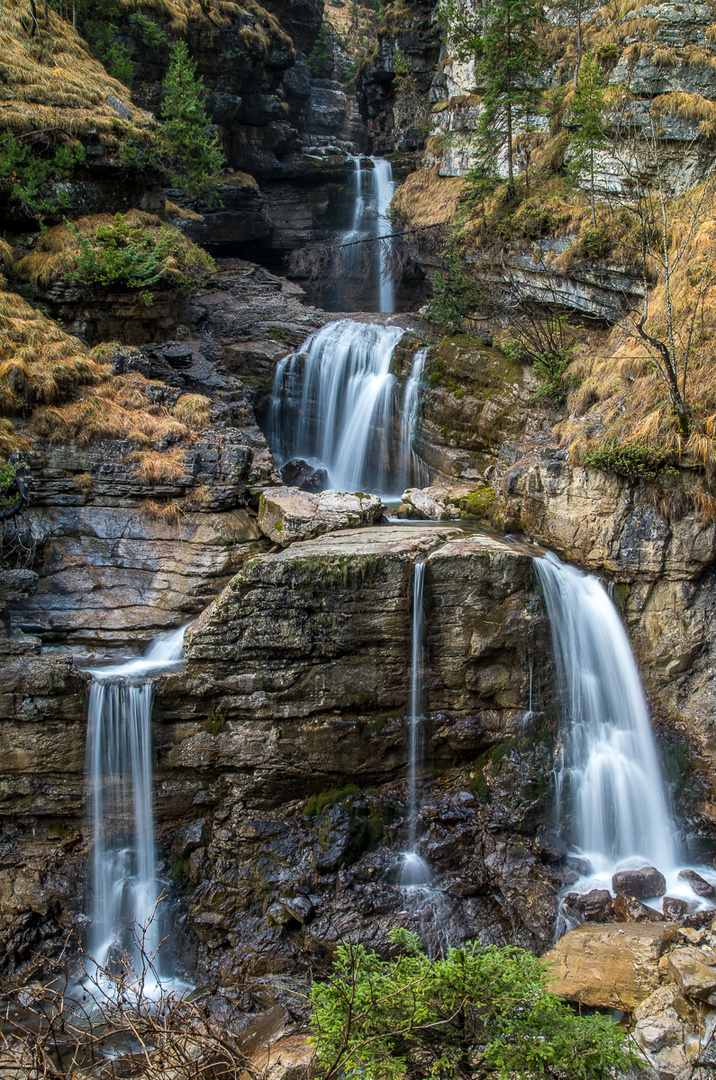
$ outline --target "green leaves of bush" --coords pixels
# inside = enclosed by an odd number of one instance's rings
[[[164,226],[157,230],[150,230],[127,223],[118,213],[112,224],[98,227],[94,233],[83,233],[73,226],[68,226],[78,245],[77,263],[70,275],[71,280],[84,285],[120,286],[141,291],[144,303],[152,303],[151,288],[161,281],[193,293],[201,288],[215,268],[215,263],[209,254],[183,237],[179,231],[169,226]]]
[[[55,213],[69,204],[69,194],[56,185],[71,176],[76,166],[85,159],[85,151],[81,145],[68,142],[39,154],[29,141],[6,132],[0,143],[0,188],[11,202],[18,204],[26,215],[39,218]]]
[[[547,966],[529,952],[513,947],[484,947],[474,942],[450,951],[444,959],[431,960],[423,953],[418,936],[403,929],[392,930],[391,941],[402,950],[396,958],[385,960],[361,945],[339,945],[333,975],[328,981],[315,984],[312,993],[312,1030],[325,1077],[359,1075],[364,1080],[400,1080],[405,1076],[452,1078],[490,1074],[497,1080],[569,1076],[571,1080],[595,1080],[632,1067],[638,1061],[628,1048],[623,1031],[603,1015],[577,1016],[547,987]]]

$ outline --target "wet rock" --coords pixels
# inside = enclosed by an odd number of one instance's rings
[[[635,1013],[634,1037],[637,1044],[648,1056],[649,1060],[657,1069],[660,1077],[671,1078],[682,1072],[688,1061],[686,1049],[687,1041],[693,1042],[700,1034],[699,1018],[695,1011],[683,997],[676,985],[668,984],[658,988],[641,1003]]]
[[[692,869],[687,869],[679,872],[678,876],[679,880],[685,881],[698,896],[703,897],[712,897],[716,895],[716,888]]]
[[[618,922],[659,922],[664,920],[664,915],[644,904],[635,898],[618,893],[614,899],[613,903],[615,916]]]
[[[264,492],[261,497],[258,524],[263,533],[275,543],[285,547],[299,540],[306,540],[326,533],[373,523],[382,514],[383,506],[380,497],[361,493],[346,493],[330,490],[317,495],[292,488],[282,487]]]
[[[555,833],[551,830],[546,828],[541,828],[537,833],[532,842],[532,848],[536,855],[544,862],[550,862],[555,863],[560,861],[567,855],[568,851],[566,843]]]
[[[327,470],[323,468],[319,468],[311,471],[309,475],[302,481],[301,486],[302,490],[314,493],[320,493],[327,489],[328,485],[328,475]]]
[[[673,949],[667,956],[667,963],[669,974],[687,997],[703,1000],[708,999],[716,992],[716,953],[708,949],[688,947]]]
[[[326,489],[328,480],[327,470],[323,468],[315,469],[302,459],[296,458],[286,463],[280,470],[280,474],[285,486],[290,488],[295,487],[308,492],[319,493]]]
[[[664,896],[662,903],[662,911],[665,918],[671,921],[679,922],[689,910],[690,906],[687,902],[679,898]]]
[[[185,859],[200,847],[204,846],[210,841],[212,825],[210,818],[203,818],[195,821],[177,832],[176,844],[177,852],[181,858]]]
[[[550,986],[560,997],[586,1005],[618,1009],[631,1012],[656,989],[659,982],[658,961],[676,939],[679,929],[667,923],[653,924],[646,923],[598,925],[586,922],[565,935],[543,958],[551,964]]]
[[[662,896],[666,890],[666,882],[664,877],[655,867],[643,867],[639,869],[618,871],[612,876],[612,890],[616,893],[621,893],[639,899],[647,899]]]
[[[614,916],[613,900],[610,892],[605,889],[596,889],[583,894],[573,893],[567,894],[564,899],[565,907],[572,911],[579,913],[585,921],[601,923],[611,920]]]

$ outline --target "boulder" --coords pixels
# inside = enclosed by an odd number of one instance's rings
[[[558,835],[548,828],[540,828],[532,842],[532,847],[534,852],[542,862],[559,862],[567,855],[568,849],[566,844]]]
[[[655,867],[639,867],[641,868],[619,871],[612,876],[612,890],[616,893],[620,893],[639,899],[647,899],[662,896],[666,890],[666,882],[664,877]]]
[[[564,906],[569,912],[582,917],[585,921],[602,923],[614,918],[613,899],[608,889],[595,889],[585,894],[573,893],[567,894],[564,899]]]
[[[716,888],[692,869],[687,869],[679,872],[678,876],[679,880],[685,881],[698,896],[703,897],[712,897],[716,895]]]
[[[400,501],[408,506],[408,514],[418,518],[432,520],[441,520],[445,508],[431,496],[428,490],[416,489],[404,490]],[[459,513],[455,516],[459,517]]]
[[[549,987],[561,997],[584,1005],[632,1011],[657,988],[659,981],[658,961],[678,936],[678,928],[667,923],[607,924],[584,923],[564,936],[543,958],[552,965]]]
[[[654,910],[635,898],[619,893],[614,899],[613,904],[617,922],[659,922],[664,920],[664,915]]]
[[[258,524],[262,532],[275,543],[285,547],[296,541],[310,539],[326,533],[374,523],[383,512],[383,504],[378,496],[356,493],[345,493],[332,490],[325,491],[318,495],[293,488],[282,487],[264,491],[261,497]]]
[[[669,954],[667,960],[669,974],[687,997],[703,1000],[710,999],[716,990],[716,953],[709,949],[687,947],[675,949]]]
[[[689,911],[689,904],[682,899],[669,896],[664,896],[662,904],[662,911],[666,919],[673,921],[680,921],[683,916]]]

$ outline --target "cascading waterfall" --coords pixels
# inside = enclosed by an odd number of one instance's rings
[[[380,238],[378,244],[378,259],[379,311],[385,313],[394,312],[394,282],[391,264],[392,242],[389,238],[392,232],[392,227],[388,215],[389,208],[395,189],[390,162],[383,159],[373,158],[374,170],[374,183],[376,198],[376,237]]]
[[[333,294],[329,306],[330,310],[355,310],[358,297],[362,300],[358,307],[390,313],[395,310],[391,236],[393,229],[387,213],[395,190],[391,164],[383,159],[354,156],[354,168],[349,187],[352,204],[349,227],[338,240],[337,264],[334,268],[334,281],[330,284]]]
[[[425,772],[426,756],[423,680],[425,619],[424,603],[425,560],[419,560],[414,563],[413,576],[413,590],[408,735],[408,849],[404,854],[401,878],[402,885],[423,885],[429,883],[431,875],[427,862],[416,853],[419,788]]]
[[[544,594],[550,622],[564,716],[569,725],[562,736],[561,763],[557,774],[558,814],[571,817],[571,843],[590,860],[596,874],[609,874],[617,863],[627,860],[655,865],[668,877],[673,875],[677,860],[674,825],[668,809],[657,754],[640,680],[627,638],[616,609],[598,580],[560,562],[552,553],[534,561]]]
[[[88,951],[99,972],[127,955],[138,975],[155,954],[160,941],[155,909],[160,895],[156,874],[150,723],[153,693],[152,676],[181,662],[185,627],[155,640],[143,657],[110,667],[89,669],[93,679],[90,690],[86,760],[90,825],[93,839],[92,881],[93,909]],[[160,976],[157,961],[153,960],[150,982]],[[152,993],[145,976],[144,994]]]
[[[298,352],[283,359],[277,366],[268,418],[268,439],[279,468],[292,458],[302,458],[316,468],[326,468],[329,486],[340,490],[366,490],[387,495],[398,495],[412,483],[422,486],[427,482],[427,470],[411,447],[418,416],[418,390],[425,359],[424,349],[417,354],[400,404],[398,381],[390,371],[393,352],[404,332],[400,328],[343,320],[328,324],[309,338]]]

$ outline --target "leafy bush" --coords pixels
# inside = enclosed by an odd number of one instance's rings
[[[94,50],[111,76],[117,79],[127,87],[131,86],[133,79],[133,65],[129,51],[126,45],[120,41],[112,41],[108,46],[97,44]]]
[[[596,1080],[637,1065],[636,1056],[629,1051],[623,1031],[604,1015],[576,1016],[547,986],[547,967],[529,952],[513,947],[484,947],[476,943],[451,949],[445,959],[431,960],[422,952],[418,936],[403,929],[394,929],[389,938],[402,949],[399,956],[385,961],[366,947],[342,944],[337,948],[334,972],[326,982],[314,984],[311,997],[313,1038],[326,1076],[361,1076],[363,1080],[400,1080],[405,1077],[438,1077],[445,1079],[490,1074],[497,1080],[569,1076],[571,1080]]]
[[[666,453],[648,445],[640,443],[614,443],[609,445],[583,450],[580,456],[583,465],[619,475],[627,478],[639,480],[652,480],[669,475],[678,475],[678,470],[673,467]]]
[[[69,204],[69,194],[56,187],[57,183],[70,177],[78,164],[85,160],[85,152],[81,144],[65,143],[43,155],[36,153],[32,144],[27,140],[6,132],[0,143],[0,188],[11,202],[17,203],[27,215],[41,218],[48,214],[53,214]]]
[[[538,380],[538,385],[531,395],[531,399],[536,402],[543,401],[559,407],[565,403],[569,387],[564,377],[572,357],[569,351],[561,349],[554,352],[549,352],[537,355],[533,361],[532,371]]]
[[[468,319],[474,315],[479,299],[478,289],[472,275],[466,265],[455,238],[450,238],[443,250],[442,255],[443,268],[435,274],[432,280],[432,297],[429,303],[429,316],[440,328],[449,333],[464,330]]]
[[[336,803],[343,799],[360,792],[360,788],[354,784],[345,784],[341,786],[337,786],[316,795],[310,796],[305,805],[303,812],[306,817],[310,818],[319,816],[327,807]]]
[[[14,486],[14,480],[18,470],[17,466],[9,462],[0,463],[0,510],[6,509],[16,503],[18,499],[18,494]]]
[[[307,64],[312,75],[316,77],[330,73],[333,63],[333,37],[328,23],[323,22],[321,26],[315,42],[307,60]]]
[[[168,33],[159,27],[156,22],[140,11],[136,11],[129,16],[129,24],[136,39],[152,53],[156,53],[169,45],[170,39]]]
[[[202,249],[188,241],[179,231],[165,224],[155,230],[135,225],[117,213],[111,224],[101,225],[93,231],[82,232],[73,226],[68,226],[77,246],[76,264],[67,277],[80,284],[109,286],[118,285],[142,291],[144,302],[151,303],[151,288],[161,280],[192,293],[201,288],[215,268],[214,260]]]

